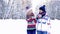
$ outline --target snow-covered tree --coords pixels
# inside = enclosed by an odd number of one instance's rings
[[[26,9],[27,5],[29,7],[31,7],[31,1],[29,0],[0,0],[0,19],[3,19],[1,18],[6,19],[11,19],[9,18],[14,19],[24,19],[26,16],[25,17],[26,13]]]
[[[53,19],[60,19],[60,1],[58,0],[53,0],[50,2],[46,3],[46,7],[48,15]]]

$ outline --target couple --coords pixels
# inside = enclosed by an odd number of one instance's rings
[[[36,34],[36,30],[37,32],[37,34],[50,34],[49,30],[51,30],[49,28],[51,24],[50,23],[50,18],[46,15],[45,6],[44,4],[43,7],[42,5],[39,9],[39,12],[37,16],[36,17],[35,19],[34,14],[32,11],[32,9],[29,9],[26,15],[26,19],[28,24],[27,29],[27,34]]]

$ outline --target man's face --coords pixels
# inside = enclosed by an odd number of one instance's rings
[[[42,13],[44,11],[40,10],[39,9],[39,13]]]

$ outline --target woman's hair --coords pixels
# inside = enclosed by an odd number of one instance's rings
[[[30,17],[34,16],[34,14],[32,10],[32,8],[31,8],[27,10],[26,18],[32,18]]]
[[[42,17],[46,15],[46,11],[42,13]]]

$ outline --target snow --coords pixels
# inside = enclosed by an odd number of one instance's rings
[[[0,20],[0,34],[27,34],[27,24],[26,20],[22,19],[13,20],[11,19],[2,20],[4,19]],[[56,33],[60,34],[60,26],[59,28],[60,24],[60,20],[51,20],[51,34],[58,34]]]
[[[26,30],[27,28],[26,25],[27,27],[27,22],[24,20],[16,20],[8,19],[6,20],[0,20],[0,34],[26,34]]]
[[[52,20],[51,23],[51,34],[58,34],[56,33],[60,34],[60,26],[59,28],[60,24],[60,20]]]

